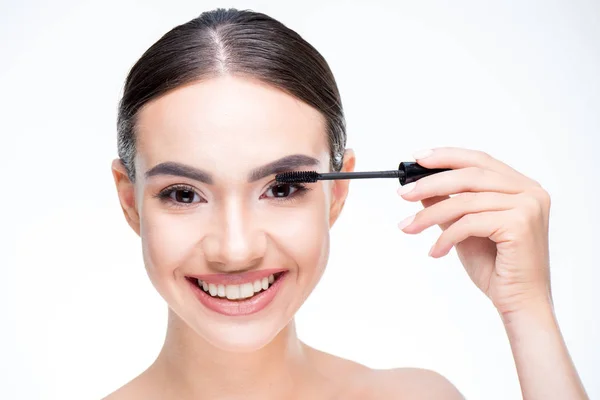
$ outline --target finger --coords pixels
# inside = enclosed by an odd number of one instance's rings
[[[432,197],[421,200],[422,205],[426,208],[434,205],[445,200],[450,199],[450,197],[448,196],[435,196],[437,197]],[[451,224],[447,223],[444,223],[446,224],[441,224],[439,225],[442,230],[444,230]]]
[[[410,234],[416,234],[434,225],[445,226],[444,230],[449,226],[467,214],[479,213],[489,211],[505,211],[516,207],[518,200],[515,196],[506,194],[487,192],[485,193],[464,193],[436,203],[418,212],[410,224],[403,228],[403,232]]]
[[[444,168],[457,169],[473,167],[494,171],[498,173],[516,177],[521,180],[533,182],[532,180],[506,164],[481,151],[451,147],[441,147],[427,151],[417,152],[421,154],[414,155],[418,163],[424,167],[429,168]]]
[[[433,175],[428,176],[401,188],[399,192],[404,199],[410,201],[418,201],[431,197],[446,196],[466,192],[496,192],[510,194],[516,194],[527,190],[531,184],[507,175],[477,167],[470,167],[455,170],[441,172]]]
[[[424,207],[429,207],[434,205],[440,202],[450,198],[449,196],[435,196],[437,197],[432,197],[426,198],[421,201]]]
[[[447,254],[455,246],[464,240],[470,237],[486,237],[493,240],[495,232],[501,228],[503,221],[508,218],[508,211],[489,211],[478,213],[465,215],[446,229],[440,236],[431,249],[429,255],[435,258],[441,257]]]

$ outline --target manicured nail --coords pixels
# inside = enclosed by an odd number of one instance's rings
[[[403,220],[398,224],[398,228],[401,230],[405,228],[412,223],[415,218],[415,215],[413,215],[408,217]]]
[[[433,252],[435,247],[435,243],[431,248],[428,254],[429,257],[432,257]]]
[[[415,152],[412,157],[416,159],[414,160],[423,159],[429,156],[433,153],[433,150],[429,149],[424,149],[426,150],[422,150]]]
[[[408,193],[414,189],[416,185],[416,182],[412,182],[408,184],[403,186],[400,186],[397,191],[398,195],[402,196]]]

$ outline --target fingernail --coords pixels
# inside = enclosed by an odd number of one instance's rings
[[[412,182],[408,184],[403,186],[400,186],[397,191],[398,195],[402,196],[408,193],[414,189],[416,185],[416,182]]]
[[[429,257],[432,257],[433,252],[435,247],[435,243],[431,248],[428,254]]]
[[[415,217],[415,215],[413,215],[411,216],[406,218],[399,223],[398,224],[398,228],[401,230],[405,228],[412,223]]]
[[[422,150],[415,152],[412,157],[416,159],[414,160],[423,159],[429,156],[433,153],[433,150],[429,149],[424,149],[426,150]]]

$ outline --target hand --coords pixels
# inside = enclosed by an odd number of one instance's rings
[[[437,258],[445,256],[454,246],[462,263],[473,282],[490,298],[502,316],[532,306],[551,303],[549,275],[548,228],[550,201],[548,193],[535,181],[525,176],[503,163],[482,152],[456,148],[439,148],[414,157],[425,168],[451,168],[452,170],[429,176],[399,189],[399,194],[407,201],[421,201],[425,208],[415,215],[401,222],[399,226],[405,233],[416,234],[434,225],[440,226],[443,232],[431,249],[430,256]]]

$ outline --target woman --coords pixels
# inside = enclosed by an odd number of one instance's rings
[[[345,123],[339,93],[330,69],[320,54],[297,34],[264,14],[233,10],[215,10],[173,29],[152,46],[130,70],[119,111],[119,158],[113,162],[113,173],[123,211],[128,223],[141,238],[145,265],[150,279],[169,306],[168,333],[162,350],[152,366],[106,399],[368,399],[417,398],[458,399],[463,397],[453,385],[434,372],[416,369],[376,370],[311,349],[295,336],[294,315],[320,279],[328,259],[329,230],[339,216],[348,192],[348,181],[329,181],[298,185],[276,184],[274,174],[290,170],[354,171],[355,154],[346,147]],[[506,326],[525,399],[584,399],[586,395],[569,356],[553,314],[548,271],[548,218],[550,203],[547,193],[534,181],[485,154],[463,149],[441,148],[414,155],[423,167],[453,169],[400,188],[399,193],[407,201],[422,201],[425,209],[401,222],[399,228],[411,235],[438,224],[444,231],[429,253],[434,257],[445,256],[454,245],[473,282],[491,299]]]

